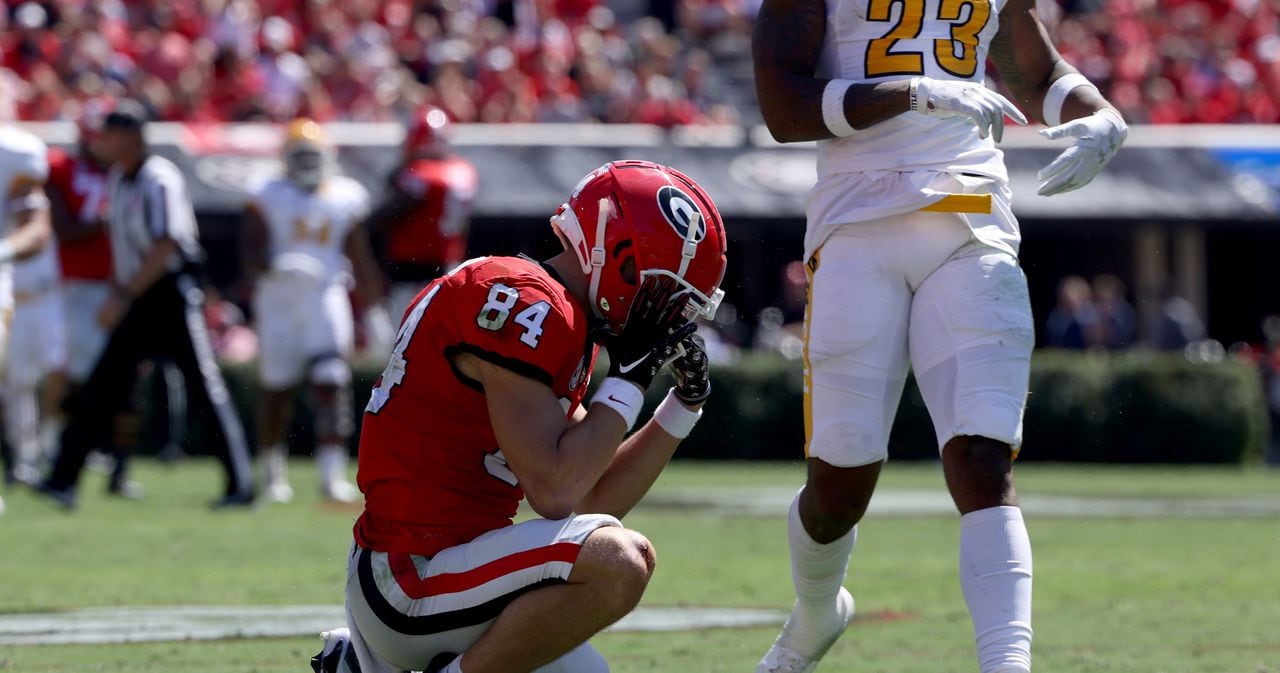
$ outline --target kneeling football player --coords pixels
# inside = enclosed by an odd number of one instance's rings
[[[602,672],[609,668],[587,639],[635,609],[655,567],[654,546],[618,521],[643,497],[698,418],[710,390],[706,355],[690,321],[715,314],[726,263],[724,227],[714,204],[699,186],[677,170],[644,161],[619,161],[588,174],[550,222],[567,250],[541,264],[528,258],[492,257],[470,260],[426,287],[412,302],[398,332],[395,348],[365,410],[357,482],[366,499],[347,566],[347,628],[327,632],[324,649],[311,663],[316,671],[380,673],[411,670],[453,673]],[[628,437],[641,409],[644,391],[668,361],[676,383],[648,422]],[[609,352],[610,371],[586,406],[582,405],[599,344]],[[512,523],[522,497],[540,518]]]

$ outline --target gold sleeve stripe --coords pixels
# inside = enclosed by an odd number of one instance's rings
[[[988,194],[949,194],[939,201],[918,210],[926,212],[973,213],[990,214],[992,207],[992,196]]]

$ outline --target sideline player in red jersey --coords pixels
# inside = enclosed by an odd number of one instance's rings
[[[492,257],[470,260],[421,291],[402,321],[393,354],[365,409],[357,479],[367,503],[355,526],[346,590],[348,628],[325,633],[325,649],[312,661],[315,671],[380,673],[413,670],[453,673],[604,672],[609,667],[586,640],[636,607],[655,565],[654,549],[640,533],[623,528],[619,519],[641,499],[696,421],[710,390],[706,356],[690,320],[714,316],[726,263],[724,226],[714,204],[697,184],[674,169],[642,161],[619,161],[588,174],[551,221],[567,250],[541,264],[527,258]],[[669,360],[676,383],[649,422],[627,438],[641,408],[643,392]],[[609,351],[610,369],[588,406],[582,406],[599,343]],[[512,524],[522,496],[541,518]]]
[[[391,176],[389,194],[370,216],[369,225],[384,238],[390,288],[388,305],[393,315],[400,315],[423,286],[461,263],[466,256],[468,215],[478,184],[478,173],[469,161],[453,153],[449,143],[450,125],[446,112],[428,105],[417,112],[406,134],[403,161]]]
[[[96,319],[97,311],[109,294],[112,263],[110,243],[105,227],[108,200],[106,180],[107,162],[102,155],[100,136],[103,120],[112,107],[108,100],[91,100],[76,121],[78,137],[74,152],[52,147],[49,152],[50,171],[47,188],[50,197],[53,226],[57,236],[59,259],[63,282],[63,298],[68,321],[68,356],[66,376],[71,386],[81,383],[86,379],[106,341],[106,333]]]

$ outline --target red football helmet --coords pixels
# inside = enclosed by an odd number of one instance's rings
[[[714,203],[699,185],[676,169],[646,161],[626,160],[607,164],[585,176],[551,220],[552,227],[566,248],[573,250],[589,283],[589,298],[593,312],[617,335],[624,329],[637,293],[644,283],[666,283],[674,287],[668,301],[681,301],[685,319],[712,318],[725,293],[719,288],[726,268],[726,238],[723,223]]]
[[[408,163],[423,156],[440,155],[446,150],[451,132],[451,124],[446,113],[439,108],[427,105],[415,112],[406,133],[404,144],[404,162]]]

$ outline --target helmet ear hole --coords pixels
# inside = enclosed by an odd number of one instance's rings
[[[634,256],[629,256],[624,259],[619,268],[619,273],[623,281],[629,285],[636,286],[639,280],[638,275],[636,260]]]

